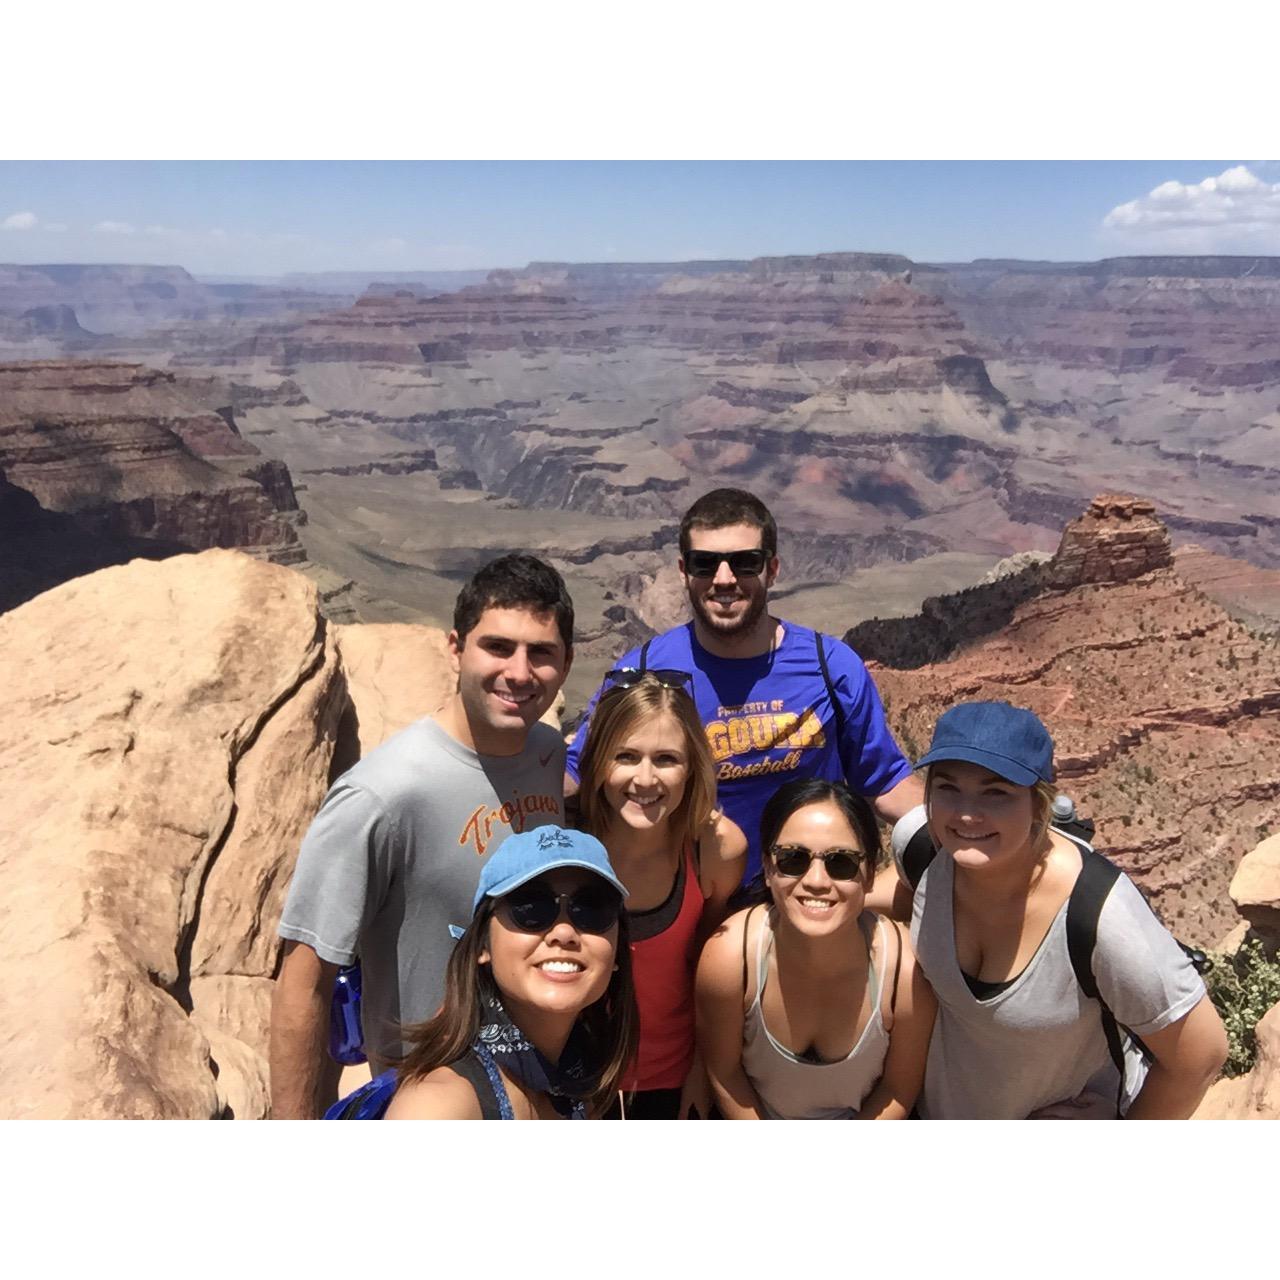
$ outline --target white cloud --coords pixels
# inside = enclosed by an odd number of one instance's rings
[[[136,229],[133,225],[127,222],[107,220],[98,223],[93,229],[97,232],[109,234],[130,235],[134,234]]]
[[[0,223],[0,229],[22,231],[31,229],[37,226],[38,220],[35,214],[29,210],[11,214]]]
[[[1193,185],[1168,180],[1141,197],[1114,207],[1103,219],[1103,230],[1121,238],[1147,243],[1155,247],[1194,252],[1280,252],[1280,182],[1269,183],[1258,177],[1248,166],[1238,165]]]

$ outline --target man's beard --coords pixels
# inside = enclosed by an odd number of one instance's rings
[[[689,598],[691,609],[699,621],[719,637],[732,637],[748,632],[759,622],[767,607],[767,593],[761,591],[758,595],[746,597],[748,601],[748,609],[739,619],[717,617],[711,614],[707,607],[705,596],[690,594]]]

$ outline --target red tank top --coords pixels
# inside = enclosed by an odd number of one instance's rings
[[[635,989],[639,1012],[640,1034],[637,1058],[622,1086],[627,1091],[682,1087],[691,1065],[694,1052],[695,1017],[693,992],[696,961],[696,933],[705,906],[691,847],[687,844],[684,857],[684,888],[677,914],[669,926],[652,937],[631,944]]]

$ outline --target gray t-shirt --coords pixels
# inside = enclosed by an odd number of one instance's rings
[[[540,723],[531,729],[523,752],[511,757],[482,756],[457,742],[431,719],[421,719],[377,747],[334,783],[303,841],[279,928],[280,936],[310,945],[322,959],[339,964],[362,963],[362,1023],[371,1060],[401,1051],[398,1026],[432,1017],[442,1000],[445,967],[453,946],[449,924],[467,925],[482,865],[509,833],[562,820],[564,744],[554,727]]]
[[[954,862],[949,854],[940,850],[929,865],[915,892],[911,934],[921,968],[937,995],[938,1008],[918,1112],[930,1119],[1017,1119],[1050,1105],[1088,1095],[1087,1104],[1072,1111],[1082,1118],[1114,1117],[1119,1078],[1107,1048],[1098,1003],[1085,995],[1076,980],[1067,949],[1065,902],[1032,959],[1008,988],[981,1002],[971,993],[957,962],[953,913]],[[1099,919],[1092,965],[1099,991],[1120,1024],[1141,1036],[1160,1030],[1188,1014],[1205,993],[1204,985],[1188,958],[1150,909],[1128,877],[1122,874],[1108,895]],[[1146,1071],[1135,1048],[1126,1061],[1125,1109],[1139,1090]]]

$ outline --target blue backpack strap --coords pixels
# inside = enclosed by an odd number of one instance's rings
[[[324,1120],[379,1120],[383,1118],[398,1087],[397,1070],[392,1068],[358,1088],[348,1096],[335,1102],[324,1114]]]
[[[503,1120],[514,1120],[514,1115],[507,1090],[489,1049],[482,1044],[476,1043],[472,1045],[472,1052],[482,1065],[496,1100],[499,1114],[496,1118]]]
[[[1082,869],[1068,901],[1066,928],[1069,957],[1078,983],[1085,995],[1099,1003],[1102,1025],[1109,1052],[1120,1078],[1115,1109],[1120,1115],[1125,1075],[1125,1058],[1120,1028],[1112,1012],[1100,995],[1092,968],[1092,956],[1096,944],[1098,923],[1103,905],[1120,875],[1119,868],[1087,845],[1080,842]]]
[[[815,630],[815,642],[819,667],[833,711],[836,736],[837,759],[839,759],[840,744],[844,737],[845,720],[844,709],[837,695],[828,667],[823,634]]]

